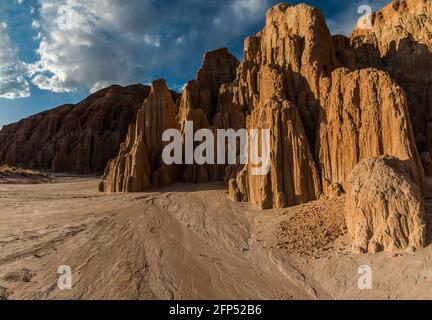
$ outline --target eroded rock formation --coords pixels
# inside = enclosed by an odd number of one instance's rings
[[[420,152],[428,152],[432,151],[432,100],[432,3],[427,0],[402,0],[394,1],[379,11],[372,14],[370,28],[357,28],[349,39],[339,35],[335,40],[338,44],[338,56],[346,66],[354,69],[358,68],[373,67],[387,71],[396,82],[403,88],[407,95],[410,114],[416,141]]]
[[[109,160],[118,154],[120,144],[125,138],[129,124],[133,121],[140,106],[151,90],[149,86],[135,85],[126,87],[114,86],[102,90],[92,95],[77,105],[65,105],[28,118],[17,123],[3,127],[0,133],[0,163],[35,169],[46,169],[61,172],[71,172],[84,173],[103,172]]]
[[[217,50],[206,53],[204,57],[203,64],[197,74],[196,80],[188,81],[181,98],[178,102],[179,106],[179,122],[183,136],[185,133],[185,125],[186,121],[193,122],[194,129],[194,133],[201,129],[210,129],[214,131],[218,128],[226,128],[244,127],[244,116],[242,111],[232,112],[231,108],[232,95],[229,86],[220,87],[225,84],[229,84],[235,79],[236,71],[239,62],[225,47]],[[190,164],[185,166],[184,171],[183,178],[184,182],[201,183],[212,181],[224,180],[224,176],[225,166],[213,165],[200,165]]]
[[[413,181],[413,177],[410,172],[411,165],[405,161],[400,160],[394,157],[384,156],[377,158],[369,158],[363,161],[355,167],[348,179],[348,192],[346,206],[346,219],[348,230],[354,241],[353,251],[357,253],[385,251],[391,252],[403,249],[415,250],[423,247],[425,243],[426,229],[424,219],[424,206],[422,193],[420,189]]]
[[[165,80],[157,80],[152,83],[151,87],[151,91],[149,95],[138,112],[135,123],[130,125],[125,142],[121,144],[119,155],[109,162],[105,172],[104,179],[100,187],[101,191],[114,192],[138,192],[147,190],[154,187],[165,186],[177,181],[178,172],[175,166],[168,166],[162,161],[161,156],[163,148],[166,144],[162,140],[162,136],[165,130],[170,129],[178,129],[178,124],[176,118],[176,107],[171,94],[167,87]]]
[[[229,188],[231,198],[244,201],[249,201],[262,208],[283,207],[302,203],[319,198],[321,186],[316,165],[312,153],[315,142],[316,126],[318,122],[320,89],[319,84],[320,78],[329,75],[338,64],[328,28],[321,13],[318,9],[305,5],[290,6],[286,4],[279,4],[268,11],[264,30],[255,36],[247,38],[245,42],[244,59],[239,68],[236,83],[235,102],[250,114],[245,122],[248,129],[270,129],[272,132],[270,148],[271,168],[269,174],[262,176],[252,176],[250,164],[241,169],[230,179]]]
[[[229,181],[230,197],[236,200],[249,201],[263,208],[280,207],[302,203],[319,198],[321,192],[327,196],[334,196],[344,191],[347,177],[356,164],[367,157],[390,154],[410,161],[416,182],[422,187],[423,181],[423,171],[415,144],[405,95],[402,89],[385,73],[376,69],[362,69],[352,72],[340,66],[351,63],[353,70],[357,65],[353,52],[346,50],[345,56],[341,55],[346,39],[342,37],[331,37],[322,15],[319,10],[306,5],[291,6],[282,3],[268,11],[266,25],[263,31],[245,41],[244,59],[239,68],[234,90],[234,101],[249,113],[246,122],[246,128],[272,128],[271,157],[271,172],[265,177],[251,177],[251,165],[236,170]],[[292,110],[289,116],[279,116],[282,110]]]
[[[247,117],[247,129],[269,129],[271,134],[270,141],[270,171],[264,175],[253,175],[252,169],[255,165],[249,162],[245,167],[240,169],[229,181],[229,196],[234,200],[250,202],[259,207],[264,209],[285,207],[317,199],[321,192],[319,176],[310,150],[299,112],[295,104],[286,99],[283,89],[285,87],[284,79],[281,73],[269,66],[262,66],[259,76],[262,94],[261,99],[253,109],[251,115]]]
[[[185,165],[179,169],[183,181],[198,183],[216,180],[228,182],[230,196],[233,200],[250,202],[261,208],[275,208],[295,205],[317,199],[323,194],[330,197],[340,195],[347,186],[346,179],[354,167],[365,158],[389,154],[409,162],[413,180],[423,189],[423,170],[415,144],[404,91],[385,72],[369,68],[363,70],[353,46],[345,37],[332,37],[319,10],[303,4],[294,6],[279,4],[268,11],[264,31],[245,40],[244,60],[241,64],[224,48],[206,54],[196,79],[188,83],[178,103],[178,122],[184,137],[186,120],[193,122],[194,130],[209,129],[215,132],[218,128],[247,129],[270,129],[270,169],[267,174],[253,175],[254,164],[238,165]],[[111,186],[112,191],[125,189]]]
[[[264,30],[245,40],[244,59],[241,64],[225,48],[207,53],[195,80],[189,81],[175,107],[164,81],[154,82],[151,94],[142,107],[139,115],[126,136],[126,124],[122,124],[125,139],[117,158],[111,161],[107,168],[102,189],[109,191],[141,191],[178,180],[195,183],[224,180],[228,185],[230,198],[239,201],[248,201],[261,208],[285,207],[311,201],[323,195],[331,197],[341,195],[348,187],[347,178],[354,167],[365,158],[388,154],[399,158],[409,165],[411,180],[423,189],[423,170],[416,144],[420,147],[427,172],[432,172],[432,163],[428,137],[432,138],[430,80],[430,11],[431,3],[423,0],[408,0],[395,2],[372,16],[372,28],[368,30],[356,30],[351,37],[331,36],[322,14],[318,9],[303,4],[297,5],[279,4],[268,11]],[[270,129],[270,168],[269,173],[257,176],[252,174],[255,165],[201,165],[191,164],[174,167],[166,167],[159,158],[163,147],[161,136],[163,129],[178,127],[185,138],[186,121],[193,122],[194,130],[209,129],[214,132],[218,129]],[[86,153],[99,154],[97,135],[90,131],[91,141],[73,151],[50,152],[52,163],[67,163],[65,155],[80,154],[75,163],[83,163],[92,170],[96,167]],[[6,147],[7,153],[0,151],[0,156],[13,160],[17,150],[27,150],[15,145]],[[27,140],[32,128],[19,134],[19,142]],[[76,137],[71,142],[62,142],[64,146],[75,145]],[[79,134],[80,139],[85,139],[86,134]]]
[[[162,148],[167,144],[162,142],[162,134],[167,129],[174,128],[179,129],[185,140],[185,126],[187,121],[194,123],[192,135],[199,129],[214,129],[228,127],[244,128],[244,113],[240,109],[232,107],[232,92],[229,83],[234,80],[239,62],[226,48],[208,52],[204,57],[203,64],[197,75],[197,79],[188,82],[181,96],[177,101],[177,107],[174,105],[164,81],[158,81],[152,84],[152,92],[140,110],[135,124],[130,126],[126,141],[122,144],[118,157],[109,162],[100,189],[109,192],[132,192],[143,191],[154,187],[163,186],[178,181],[197,183],[202,183],[214,180],[223,181],[225,174],[225,165],[200,165],[194,164],[166,166],[161,159]],[[185,159],[187,150],[183,150],[183,162]],[[148,142],[150,136],[152,140]]]
[[[331,36],[322,14],[319,9],[303,4],[292,6],[285,4],[279,4],[268,11],[266,17],[266,24],[262,32],[245,40],[244,59],[239,68],[237,77],[238,103],[251,112],[261,103],[265,103],[275,92],[275,84],[269,79],[262,79],[263,73],[260,69],[270,67],[274,73],[279,73],[284,82],[284,86],[280,89],[286,98],[297,105],[310,143],[314,148],[316,127],[319,111],[319,82],[321,77],[330,75],[333,70],[340,65],[336,57]]]
[[[413,179],[417,184],[423,188],[423,172],[411,128],[411,124],[408,114],[406,97],[402,90],[385,72],[372,69],[363,69],[359,71],[350,72],[346,69],[338,69],[333,72],[331,78],[322,78],[321,85],[321,116],[319,130],[319,139],[317,144],[318,158],[324,192],[326,195],[332,184],[340,184],[344,190],[346,186],[346,179],[357,163],[366,158],[389,154],[410,162]]]

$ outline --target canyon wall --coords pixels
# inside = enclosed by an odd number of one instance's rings
[[[371,15],[370,28],[356,28],[350,38],[339,36],[334,37],[338,56],[344,64],[352,69],[358,69],[368,67],[374,67],[385,71],[404,89],[408,99],[408,105],[416,143],[425,165],[428,175],[432,174],[432,169],[430,159],[432,148],[432,39],[432,3],[427,0],[403,0],[392,2],[381,10]]]
[[[253,175],[255,165],[250,163],[232,165],[190,164],[177,167],[178,181],[198,183],[213,181],[225,181],[228,185],[230,198],[237,201],[247,201],[261,208],[278,208],[304,203],[325,196],[340,195],[347,187],[347,178],[355,166],[364,159],[386,154],[394,156],[410,164],[410,168],[414,181],[423,189],[423,169],[417,150],[409,113],[409,102],[404,91],[389,74],[361,63],[362,54],[347,38],[340,36],[332,37],[321,13],[318,9],[302,4],[294,6],[280,4],[267,11],[265,28],[256,35],[245,39],[244,59],[240,64],[225,48],[207,53],[195,80],[188,82],[178,104],[177,124],[183,136],[183,144],[187,138],[185,134],[187,121],[193,122],[194,133],[200,129],[208,129],[215,133],[217,129],[270,129],[270,170],[262,175]],[[119,185],[113,176],[130,177],[130,169],[117,159],[113,161],[107,169],[105,190],[117,191],[132,190],[138,191],[153,186],[150,177],[154,162],[145,163],[146,175],[150,182],[140,184],[138,188],[129,189]],[[127,163],[134,162],[137,156],[129,153]],[[184,157],[191,156],[183,145]],[[363,60],[367,60],[368,53],[364,52]]]
[[[120,144],[125,138],[129,124],[134,120],[139,107],[150,92],[150,87],[141,85],[135,85],[126,87],[114,86],[104,89],[93,94],[77,105],[65,105],[36,115],[23,120],[15,124],[4,126],[0,132],[0,162],[16,166],[35,169],[42,169],[60,172],[92,173],[103,172],[109,160],[118,154]]]
[[[267,176],[251,176],[251,164],[237,169],[229,181],[230,197],[235,200],[248,201],[262,208],[282,207],[306,202],[316,199],[322,195],[329,196],[343,192],[346,186],[346,179],[357,163],[368,157],[388,154],[410,161],[415,180],[423,189],[423,170],[415,143],[408,111],[408,102],[404,92],[388,74],[375,68],[345,68],[350,61],[348,49],[343,56],[341,52],[344,39],[332,38],[320,10],[302,4],[295,6],[280,4],[268,11],[265,30],[245,40],[244,60],[240,65],[235,83],[235,102],[241,105],[248,113],[246,121],[246,128],[267,128],[272,130],[271,151],[271,170]],[[288,115],[283,116],[287,110],[291,110]]]
[[[113,157],[106,168],[101,190],[112,192],[137,192],[179,181],[194,183],[223,181],[228,185],[229,195],[233,200],[250,202],[260,208],[278,208],[304,203],[322,197],[336,196],[347,190],[347,178],[356,165],[364,159],[388,154],[408,163],[413,180],[422,191],[424,174],[421,158],[428,173],[432,173],[432,157],[430,153],[432,134],[430,79],[432,61],[429,57],[431,47],[430,20],[431,3],[423,0],[395,1],[372,16],[372,28],[365,30],[357,28],[350,37],[332,36],[319,9],[303,4],[296,5],[280,4],[268,10],[264,30],[245,40],[243,62],[239,62],[226,48],[206,53],[195,80],[189,81],[180,98],[168,90],[164,80],[154,81],[151,89],[143,86],[107,88],[75,106],[67,106],[38,115],[3,129],[0,134],[0,162],[59,171],[98,172]],[[255,164],[188,164],[166,166],[161,159],[163,131],[170,128],[179,128],[182,139],[183,162],[192,154],[186,147],[186,123],[193,122],[193,133],[206,128],[214,133],[219,129],[270,129],[270,170],[262,175],[254,175]],[[236,156],[240,157],[240,150],[236,149]],[[420,158],[417,147],[423,152]]]

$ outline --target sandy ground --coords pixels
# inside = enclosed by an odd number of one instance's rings
[[[26,185],[22,184],[0,185],[0,299],[295,299],[432,298],[432,251],[431,246],[414,254],[387,254],[355,256],[349,252],[349,239],[345,230],[341,213],[344,199],[321,201],[290,209],[267,211],[256,210],[247,205],[230,202],[222,185],[176,185],[149,193],[112,195],[97,192],[98,178],[57,178],[55,184]],[[357,283],[359,277],[358,266],[368,264],[373,270],[373,289],[359,290]],[[63,265],[71,266],[72,274],[72,290],[58,289],[58,268]],[[336,236],[327,237],[317,236],[324,229],[336,231]]]
[[[315,201],[302,206],[280,210],[275,210],[262,216],[255,232],[259,234],[264,243],[275,250],[283,257],[284,261],[301,272],[310,286],[318,289],[334,299],[421,299],[432,300],[432,199],[426,199],[426,218],[428,226],[428,243],[427,247],[414,253],[403,252],[354,255],[351,251],[351,240],[347,232],[343,217],[345,197],[335,199]],[[360,290],[358,284],[363,266],[367,266],[371,272],[371,289]],[[331,231],[325,238],[327,231]]]
[[[21,173],[11,172],[6,173],[2,171],[0,166],[0,185],[11,184],[35,184],[50,183],[54,183],[56,180],[55,176],[35,171],[28,171],[32,174],[25,175]]]

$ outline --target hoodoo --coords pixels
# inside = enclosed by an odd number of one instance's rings
[[[91,172],[100,170],[110,157],[114,158],[106,168],[101,190],[114,192],[141,191],[179,181],[191,183],[222,181],[228,185],[230,199],[244,201],[265,209],[287,207],[316,200],[323,196],[336,196],[348,190],[347,178],[355,166],[364,159],[385,154],[396,157],[409,165],[413,183],[424,189],[423,161],[429,174],[432,170],[429,140],[431,107],[429,93],[431,68],[430,49],[430,4],[426,1],[407,0],[394,2],[372,16],[372,26],[369,30],[356,29],[351,37],[332,36],[319,9],[303,4],[296,5],[280,4],[267,11],[265,29],[244,41],[244,59],[241,63],[224,48],[206,53],[195,80],[189,81],[179,100],[168,90],[164,81],[153,82],[151,90],[113,87],[97,93],[76,107],[68,107],[36,116],[19,124],[4,128],[0,134],[0,161],[15,164],[19,158],[24,165],[67,171]],[[253,174],[254,165],[250,163],[200,164],[187,162],[199,141],[187,141],[185,125],[193,121],[193,136],[199,129],[206,129],[216,138],[218,129],[270,130],[270,170],[258,176]],[[166,164],[162,158],[163,147],[169,142],[162,140],[164,130],[178,128],[182,137],[182,165]],[[50,132],[59,128],[55,145],[42,132],[45,127]],[[105,107],[109,103],[127,107],[121,109]],[[16,140],[6,141],[4,137],[14,135]],[[214,151],[221,142],[213,139]],[[241,149],[235,148],[236,157],[240,157]],[[48,141],[41,148],[36,141]],[[417,147],[423,152],[420,158]],[[116,98],[120,95],[126,100]]]
[[[161,154],[165,144],[162,140],[163,132],[168,129],[178,128],[175,104],[164,80],[158,80],[152,82],[150,95],[144,102],[136,117],[136,122],[129,126],[128,134],[125,142],[121,145],[118,157],[110,161],[105,172],[104,179],[100,187],[101,191],[116,192],[138,192],[147,190],[153,187],[165,186],[176,181],[177,177],[177,168],[164,164],[161,158]]]
[[[194,133],[200,129],[210,129],[216,137],[217,129],[246,129],[248,133],[255,129],[267,129],[271,131],[270,146],[270,171],[260,176],[252,175],[253,164],[189,164],[176,166],[175,175],[167,174],[167,168],[158,160],[160,149],[146,161],[138,161],[134,158],[148,153],[147,146],[138,149],[140,153],[128,153],[127,160],[122,160],[125,150],[120,151],[120,158],[111,162],[106,172],[105,190],[116,191],[139,191],[155,185],[151,179],[160,181],[161,173],[165,182],[177,180],[198,183],[213,181],[225,181],[228,185],[230,199],[238,201],[246,201],[265,209],[291,206],[319,199],[321,195],[332,196],[344,192],[347,187],[346,179],[354,167],[365,158],[389,154],[409,163],[414,181],[422,190],[423,186],[423,170],[416,146],[409,114],[408,102],[403,89],[385,72],[348,61],[349,52],[343,38],[332,37],[321,13],[318,9],[302,4],[294,6],[279,4],[268,11],[263,31],[245,40],[244,61],[240,63],[225,48],[207,53],[195,80],[189,81],[178,103],[177,124],[185,141],[185,124],[193,121]],[[143,170],[145,179],[132,187],[135,175],[130,170]],[[125,140],[129,150],[141,133],[135,132],[135,140]],[[152,125],[160,135],[158,122]],[[142,139],[149,133],[142,133]],[[184,140],[183,152],[187,145]],[[158,169],[153,173],[155,164]]]

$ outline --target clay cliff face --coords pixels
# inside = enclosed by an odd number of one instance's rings
[[[411,123],[408,115],[407,102],[404,92],[385,72],[372,69],[364,69],[352,72],[346,69],[338,69],[333,72],[331,78],[321,78],[321,115],[317,148],[317,155],[321,171],[323,190],[326,195],[336,183],[346,190],[346,179],[358,162],[366,158],[388,154],[411,163],[414,181],[423,189],[423,172],[411,128]]]
[[[340,59],[342,44],[331,38],[329,31],[319,10],[305,5],[292,6],[281,4],[268,11],[266,25],[263,31],[245,41],[245,59],[239,67],[235,87],[234,101],[250,113],[246,120],[246,128],[272,128],[271,173],[263,177],[251,177],[250,165],[236,170],[229,183],[231,199],[249,201],[262,208],[280,207],[302,203],[316,199],[322,194],[329,196],[340,194],[346,186],[346,179],[355,165],[366,157],[377,156],[387,153],[411,162],[418,184],[423,185],[423,172],[412,132],[405,93],[386,73],[375,69],[360,69],[352,72],[340,66],[349,63],[349,59]],[[279,116],[282,110],[293,110],[288,117]]]
[[[354,69],[372,67],[387,71],[390,75],[406,92],[408,99],[408,104],[415,137],[418,148],[421,153],[432,151],[432,93],[431,89],[432,81],[432,5],[430,1],[424,0],[405,0],[393,2],[372,15],[372,25],[370,29],[357,28],[349,39],[339,35],[335,39],[338,49],[338,55],[346,66]],[[428,159],[431,154],[424,154],[422,158]]]
[[[37,169],[46,169],[61,172],[71,172],[84,173],[103,172],[109,160],[118,154],[120,143],[124,140],[130,122],[134,120],[139,107],[150,92],[150,87],[139,85],[126,87],[114,86],[100,91],[92,95],[77,105],[66,105],[31,117],[14,124],[3,127],[0,133],[0,162],[16,166]]]
[[[236,76],[236,71],[239,61],[224,48],[205,53],[202,66],[198,72],[196,79],[188,82],[182,95],[178,102],[179,113],[178,120],[183,136],[185,133],[185,125],[186,121],[193,122],[194,129],[194,133],[200,129],[210,129],[214,131],[218,128],[244,128],[244,116],[242,110],[236,109],[232,104],[232,89],[228,86],[221,87],[225,84],[232,83]],[[199,183],[223,180],[225,175],[225,166],[217,165],[185,165],[182,179],[186,182]]]
[[[195,80],[189,81],[176,107],[164,82],[159,80],[153,84],[152,91],[126,135],[126,121],[121,125],[125,139],[116,158],[109,163],[101,189],[109,191],[138,191],[179,181],[197,183],[213,181],[224,181],[228,184],[230,198],[239,201],[247,201],[261,208],[278,208],[307,202],[323,196],[336,196],[347,190],[347,178],[355,166],[366,158],[389,154],[409,164],[413,180],[422,190],[424,173],[416,145],[427,152],[428,131],[430,101],[429,92],[431,59],[427,59],[430,46],[430,2],[419,0],[395,1],[374,16],[372,30],[355,30],[351,38],[331,36],[322,14],[318,9],[302,4],[294,6],[279,4],[268,11],[264,30],[245,40],[244,59],[241,63],[224,48],[207,53]],[[180,165],[175,167],[163,165],[160,157],[163,146],[161,135],[166,128],[179,128],[185,142],[185,128],[187,120],[193,122],[194,130],[203,129],[270,129],[270,169],[267,175],[253,176],[254,165]],[[59,145],[68,147],[78,145],[77,151],[57,147],[43,159],[51,159],[57,169],[71,158],[63,156],[73,154],[76,165],[95,170],[94,158],[99,159],[100,149],[99,132],[92,125],[90,133],[81,135]],[[0,155],[14,162],[18,151],[41,152],[16,144],[5,148],[3,143]],[[35,132],[31,126],[28,130],[19,131],[18,142],[24,141]],[[421,158],[427,165],[427,172],[432,172],[432,155],[424,152]],[[82,139],[86,142],[80,145],[74,141]]]
[[[177,180],[177,168],[165,165],[161,158],[162,150],[166,144],[162,140],[162,136],[165,130],[170,129],[178,129],[178,124],[176,118],[176,107],[171,94],[167,87],[165,80],[160,80],[152,82],[151,91],[148,97],[144,102],[137,115],[135,123],[131,124],[125,141],[120,147],[120,151],[118,156],[109,162],[105,172],[104,179],[100,187],[101,191],[114,192],[140,192],[155,187],[169,185]]]
[[[346,189],[348,176],[356,165],[365,158],[389,154],[409,163],[414,181],[423,189],[423,170],[417,150],[408,111],[408,103],[404,92],[387,73],[376,69],[360,67],[358,55],[346,38],[331,36],[321,13],[318,9],[303,4],[294,6],[281,3],[268,11],[264,31],[245,40],[244,60],[239,66],[237,60],[223,48],[206,54],[196,79],[188,83],[178,103],[178,125],[185,139],[185,121],[193,121],[194,131],[205,128],[214,131],[219,128],[246,129],[270,129],[270,169],[267,175],[253,176],[254,165],[188,165],[176,167],[182,181],[198,183],[216,180],[228,182],[230,198],[237,201],[247,201],[261,208],[276,208],[294,205],[317,199],[322,195],[337,196]],[[105,190],[142,190],[154,185],[150,180],[155,161],[144,161],[146,179],[136,188],[125,187],[127,176],[134,176],[124,163],[118,159],[112,162],[107,170]],[[130,151],[137,138],[126,140],[128,159],[125,163],[135,163],[137,155]],[[142,148],[146,154],[151,153],[146,148]],[[121,159],[126,151],[120,151]]]
[[[317,169],[315,165],[297,106],[286,98],[283,89],[285,85],[284,78],[278,70],[268,66],[262,66],[259,75],[261,98],[253,108],[251,114],[247,117],[246,124],[248,131],[252,129],[269,129],[271,133],[270,142],[270,172],[265,175],[252,175],[254,165],[249,163],[232,177],[229,182],[229,189],[230,197],[235,200],[248,201],[263,209],[285,207],[317,199],[320,193],[320,183]]]
[[[249,112],[245,125],[249,129],[270,129],[272,133],[271,140],[271,170],[267,176],[252,176],[250,163],[232,176],[229,183],[229,192],[232,199],[249,201],[261,208],[283,207],[307,202],[318,198],[321,192],[321,185],[312,151],[315,144],[316,128],[318,122],[320,89],[319,82],[321,77],[328,76],[338,64],[332,44],[330,33],[319,10],[306,5],[290,6],[284,3],[268,10],[265,29],[255,36],[246,39],[245,43],[244,60],[238,70],[235,91],[236,102]]]
[[[295,6],[291,6],[287,4],[281,4],[274,7],[267,12],[265,29],[255,36],[245,39],[244,59],[238,71],[237,83],[239,103],[251,112],[260,103],[265,103],[275,90],[273,83],[261,79],[262,75],[261,68],[270,67],[281,75],[285,85],[281,89],[286,99],[296,104],[299,109],[310,144],[314,147],[315,129],[318,120],[319,106],[319,81],[321,77],[330,75],[332,71],[339,66],[332,43],[332,39],[322,14],[319,9],[302,4]]]

